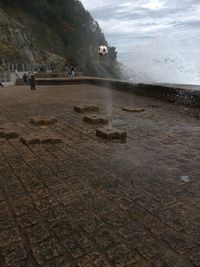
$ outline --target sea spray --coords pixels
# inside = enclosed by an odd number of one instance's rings
[[[156,37],[152,40],[147,42],[139,46],[134,46],[127,51],[127,58],[124,58],[124,66],[122,69],[128,80],[135,83],[170,83],[193,84],[200,84],[200,69],[199,48],[196,44],[189,40],[181,43],[183,41],[172,38],[172,37],[160,35]]]

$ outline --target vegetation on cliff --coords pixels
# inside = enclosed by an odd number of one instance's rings
[[[119,77],[118,65],[117,60],[117,55],[115,47],[109,47],[109,52],[108,56],[102,58],[98,56],[97,51],[99,45],[103,44],[108,45],[102,32],[98,24],[78,0],[36,0],[32,1],[26,0],[0,0],[0,6],[1,10],[0,15],[0,48],[1,52],[0,56],[2,60],[17,60],[17,58],[22,58],[22,61],[27,60],[30,62],[36,62],[48,60],[50,55],[57,55],[61,58],[79,66],[79,69],[83,71],[85,75],[105,76],[114,77]],[[4,34],[4,39],[2,36],[2,31]]]

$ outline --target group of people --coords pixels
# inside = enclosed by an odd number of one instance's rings
[[[24,73],[23,75],[23,79],[24,83],[31,86],[31,90],[36,90],[36,86],[34,74],[33,74],[30,72],[27,73],[29,74]],[[72,77],[70,78],[76,77],[76,70],[75,66],[68,64],[66,64],[65,67],[65,71],[66,75]],[[17,69],[15,69],[14,72],[17,80],[19,80],[20,79],[19,74]],[[0,86],[3,87],[4,87],[4,86],[0,80]],[[52,73],[54,72],[54,68],[52,66]]]
[[[28,74],[24,73],[23,78],[25,84],[30,84],[31,88],[31,90],[36,90],[35,84],[36,86],[35,82],[35,78],[34,75],[29,72]]]
[[[76,76],[76,69],[73,65],[69,65],[67,63],[65,66],[65,72],[67,76],[68,76],[68,75],[72,78]]]

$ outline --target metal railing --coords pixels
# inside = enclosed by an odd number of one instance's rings
[[[0,73],[0,81],[4,83],[11,82],[11,73],[7,71],[8,72],[4,72]]]

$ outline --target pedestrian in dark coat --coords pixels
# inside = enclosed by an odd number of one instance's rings
[[[27,85],[28,78],[25,72],[23,76],[24,83],[26,83]]]
[[[30,81],[31,89],[32,90],[36,90],[35,85],[35,79],[34,75],[31,75]]]

